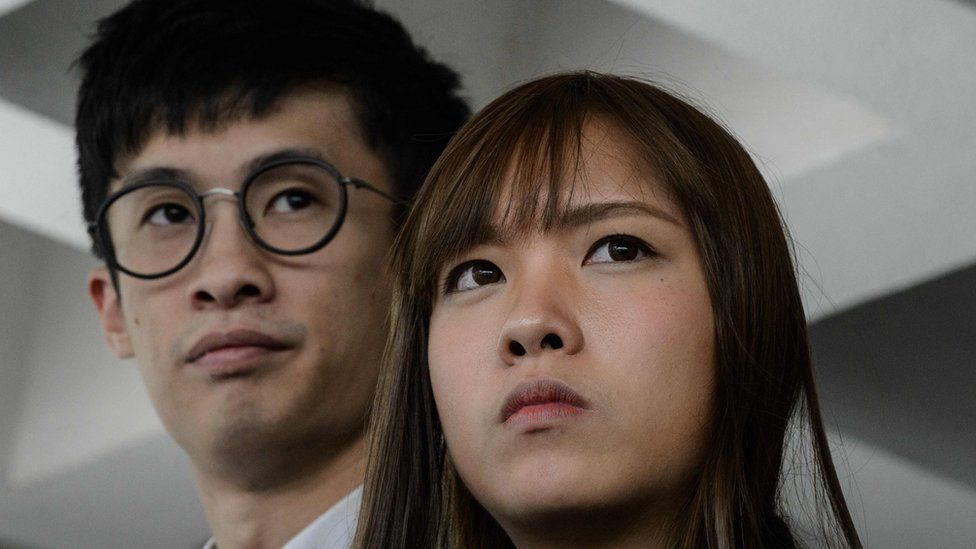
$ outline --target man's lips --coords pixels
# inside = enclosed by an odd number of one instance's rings
[[[187,362],[192,363],[199,362],[210,355],[220,354],[231,360],[235,358],[246,358],[256,352],[275,351],[285,350],[293,346],[293,344],[265,333],[243,329],[211,333],[200,338],[190,349],[186,354]]]
[[[504,424],[514,417],[534,410],[544,417],[540,419],[557,417],[581,412],[590,408],[589,403],[575,391],[563,382],[551,379],[536,379],[522,382],[510,393],[500,411],[499,421]]]

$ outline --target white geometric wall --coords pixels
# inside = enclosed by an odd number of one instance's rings
[[[916,284],[931,283],[976,264],[976,52],[976,7],[955,0],[761,1],[731,0],[488,0],[377,0],[379,6],[401,17],[418,41],[462,72],[469,97],[479,106],[516,82],[560,69],[590,68],[651,77],[697,99],[741,137],[767,175],[797,243],[805,302],[823,357],[843,356],[835,347],[852,344],[827,329],[849,311],[864,311]],[[105,350],[97,320],[87,300],[83,278],[92,264],[79,211],[71,117],[76,76],[67,69],[96,19],[123,3],[119,0],[0,1],[0,292],[0,546],[57,547],[196,547],[208,536],[185,457],[161,430],[132,363],[119,361]],[[954,431],[963,442],[952,446],[954,469],[892,441],[920,436],[918,422],[884,426],[885,437],[871,437],[848,418],[865,414],[888,394],[907,395],[903,413],[924,416],[926,402],[937,400],[907,362],[872,363],[876,372],[897,366],[901,387],[866,382],[849,391],[830,363],[822,366],[824,402],[850,502],[868,547],[976,547],[976,457],[963,450],[976,447],[975,433]],[[959,341],[960,363],[976,366],[976,343]],[[976,398],[956,401],[960,417],[976,417]],[[976,389],[976,367],[958,372],[958,382]]]

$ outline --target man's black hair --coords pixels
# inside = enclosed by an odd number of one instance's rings
[[[119,177],[114,166],[121,157],[138,152],[152,132],[161,129],[179,136],[193,123],[210,130],[230,121],[267,114],[278,99],[304,85],[336,85],[349,94],[366,142],[383,160],[401,198],[410,199],[455,130],[469,116],[469,107],[459,95],[459,76],[448,67],[430,59],[426,51],[415,45],[399,21],[359,0],[137,0],[99,22],[93,42],[77,61],[82,73],[76,120],[80,178],[85,220],[92,222],[113,178]]]

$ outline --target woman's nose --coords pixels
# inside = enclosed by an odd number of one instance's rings
[[[575,292],[573,282],[564,279],[525,284],[512,296],[513,305],[502,329],[498,349],[499,355],[506,364],[513,365],[520,361],[545,353],[558,353],[564,355],[574,355],[582,350],[584,339],[575,310]]]

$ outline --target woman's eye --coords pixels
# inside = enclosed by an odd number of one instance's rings
[[[637,238],[624,235],[616,235],[607,237],[596,243],[587,255],[584,264],[599,263],[631,262],[643,260],[651,256],[653,252],[649,245]]]
[[[194,221],[192,213],[186,207],[176,204],[165,204],[152,208],[145,217],[147,223],[151,225],[162,226],[186,223]]]
[[[311,193],[301,190],[293,189],[287,191],[281,192],[272,199],[267,208],[267,212],[284,213],[289,213],[304,209],[308,207],[313,203],[314,199]]]
[[[471,290],[479,287],[504,281],[505,277],[500,268],[488,261],[482,260],[475,260],[460,265],[451,271],[444,286],[447,293]]]

